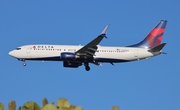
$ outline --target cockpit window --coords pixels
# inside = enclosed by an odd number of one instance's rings
[[[21,50],[21,48],[16,48],[16,50]]]

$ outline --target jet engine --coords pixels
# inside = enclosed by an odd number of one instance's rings
[[[66,60],[71,61],[71,60],[75,60],[79,57],[74,53],[66,52],[62,53],[61,53],[60,57],[62,60]]]

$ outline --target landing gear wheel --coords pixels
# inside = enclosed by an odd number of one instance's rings
[[[26,66],[26,63],[23,63],[23,66]]]
[[[91,69],[89,68],[91,67],[87,66],[85,67],[86,71],[89,71]]]
[[[22,62],[23,60],[23,66],[27,66],[26,65],[25,59],[21,59]]]

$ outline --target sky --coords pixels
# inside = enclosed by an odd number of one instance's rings
[[[110,110],[113,105],[119,106],[123,110],[171,110],[180,110],[180,57],[179,47],[180,37],[179,27],[180,25],[180,17],[179,10],[180,0],[160,0],[156,1],[148,0],[93,0],[89,1],[81,0],[23,0],[0,0],[0,35],[1,41],[0,45],[1,49],[0,66],[0,102],[4,103],[7,110],[8,102],[12,100],[16,101],[17,107],[22,105],[28,101],[35,101],[42,107],[42,100],[45,96],[50,102],[55,102],[56,104],[57,99],[65,97],[69,100],[70,104],[82,106],[86,110]],[[19,46],[30,44],[46,44],[85,45],[99,35],[106,25],[110,23],[110,25],[107,35],[108,39],[103,39],[100,45],[111,46],[125,46],[140,42],[161,20],[168,20],[162,43],[167,41],[167,45],[162,50],[168,54],[158,56],[145,60],[126,63],[120,63],[113,66],[108,63],[103,63],[103,66],[97,66],[90,63],[91,69],[89,72],[85,71],[84,66],[79,67],[78,69],[64,68],[61,62],[55,62],[27,61],[27,67],[22,66],[23,63],[8,55],[8,52]]]

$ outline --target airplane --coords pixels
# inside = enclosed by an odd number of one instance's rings
[[[85,66],[85,70],[89,72],[90,68],[89,63],[94,64],[99,66],[103,63],[109,63],[113,65],[115,64],[113,63],[118,63],[136,61],[144,59],[146,59],[162,54],[167,54],[164,52],[162,52],[163,47],[167,44],[165,43],[161,43],[165,29],[167,21],[168,20],[161,20],[155,28],[140,42],[139,43],[127,46],[121,47],[115,46],[117,47],[109,46],[100,46],[99,44],[103,38],[107,38],[106,34],[109,27],[109,25],[106,26],[100,35],[99,35],[94,39],[86,45],[82,46],[83,45],[58,45],[40,44],[28,45],[17,47],[16,49],[9,52],[9,55],[19,60],[19,61],[23,61],[23,65],[26,66],[26,60],[51,61],[62,61],[63,63],[63,67],[76,68],[83,65]]]

